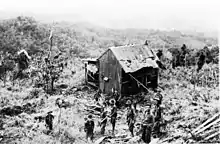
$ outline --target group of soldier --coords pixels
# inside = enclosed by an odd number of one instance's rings
[[[137,110],[137,103],[131,100],[127,100],[126,103],[126,122],[128,126],[128,130],[130,133],[132,137],[137,136],[144,142],[146,143],[150,143],[151,141],[151,137],[155,138],[159,137],[161,133],[160,128],[161,130],[162,114],[162,105],[161,107],[163,97],[159,90],[154,96],[153,100],[149,101],[144,105],[144,114]],[[112,135],[114,135],[115,131],[116,122],[118,117],[119,102],[118,102],[120,97],[116,90],[114,91],[111,99],[109,100],[102,100],[103,96],[100,91],[95,95],[95,100],[99,103],[101,107],[100,120],[98,124],[101,128],[101,135],[105,135],[106,126],[109,119],[112,127]],[[92,113],[90,114],[84,118],[85,122],[84,123],[84,130],[86,134],[86,138],[88,142],[92,142],[92,141],[94,137],[94,132],[95,124]],[[53,128],[53,122],[54,116],[50,113],[53,113],[50,111],[45,118],[46,125],[50,131],[47,132],[51,132]],[[57,100],[56,104],[61,108],[62,104],[61,100]],[[140,116],[141,118],[138,122],[137,118]]]
[[[126,105],[126,112],[127,110],[126,121],[128,126],[128,130],[130,131],[132,137],[137,136],[139,136],[141,141],[141,139],[146,143],[150,143],[152,135],[154,138],[159,137],[160,133],[160,129],[162,117],[162,109],[161,105],[162,101],[162,95],[159,90],[155,95],[153,101],[146,103],[144,109],[144,116],[141,120],[140,122],[137,122],[136,118],[141,115],[136,108],[136,103],[132,102],[132,100],[127,100]],[[112,135],[114,135],[116,122],[118,113],[118,106],[119,102],[117,103],[119,96],[115,90],[113,93],[113,98],[108,101],[102,101],[102,105],[99,125],[101,126],[101,135],[105,135],[105,130],[107,123],[108,119],[110,119],[110,121],[112,128]],[[84,129],[86,133],[86,137],[88,141],[92,141],[94,134],[94,130],[95,124],[91,114],[89,114],[85,119],[85,124]],[[95,97],[96,101],[99,101],[100,93],[101,95],[100,90]],[[139,131],[134,132],[134,127],[139,127]]]

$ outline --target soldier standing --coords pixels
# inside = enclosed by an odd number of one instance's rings
[[[150,143],[151,141],[151,134],[154,121],[153,115],[151,115],[150,111],[150,107],[148,107],[145,112],[146,112],[146,115],[144,120],[143,123],[142,128],[143,126],[142,140],[146,143]]]
[[[88,115],[88,117],[85,123],[84,131],[86,132],[86,138],[88,142],[92,142],[93,137],[94,133],[94,126],[95,126],[93,118],[92,120],[92,115],[90,115],[92,114]]]
[[[132,104],[130,100],[129,99],[126,103],[128,107],[127,112],[127,120],[129,131],[131,132],[132,138],[134,136],[133,129],[134,129],[135,119],[135,110],[133,106],[132,108]]]
[[[118,92],[118,91],[113,89],[113,95],[112,96],[116,102],[115,103],[118,108],[119,105],[120,96]]]
[[[53,112],[51,111],[50,110],[45,118],[46,126],[47,127],[49,128],[49,132],[51,132],[53,128],[53,121],[54,117],[51,113]]]
[[[162,97],[161,90],[157,90],[157,92],[154,99],[155,99],[159,106],[160,105],[162,104],[163,95]]]
[[[101,133],[103,136],[105,132],[105,128],[107,123],[107,112],[105,107],[104,107],[101,114],[101,123],[100,121],[101,127]]]
[[[113,99],[111,99],[109,103],[110,103],[111,108],[111,112],[110,117],[111,115],[111,121],[110,119],[112,126],[112,133],[114,136],[115,127],[117,116],[117,112],[116,101]]]
[[[95,101],[97,102],[101,96],[101,91],[100,88],[94,96]]]
[[[154,120],[155,122],[153,128],[153,133],[152,133],[155,138],[159,136],[160,132],[160,123],[162,119],[162,107],[160,106],[161,102],[160,98],[158,97],[155,98],[156,101],[154,115]]]

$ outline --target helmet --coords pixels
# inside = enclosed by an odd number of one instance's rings
[[[157,96],[156,96],[152,99],[159,101],[161,99]]]
[[[138,121],[135,125],[136,127],[141,125],[140,121],[139,123]]]
[[[160,106],[163,110],[165,107],[165,105],[161,104]]]
[[[150,112],[150,108],[147,108],[145,111],[145,113],[148,112]]]
[[[151,103],[149,102],[148,101],[145,105],[145,106],[150,108],[151,107]]]
[[[131,104],[131,101],[129,100],[127,100],[126,104],[129,105]]]
[[[88,119],[92,119],[92,115],[90,113],[88,116]]]
[[[109,103],[113,105],[116,103],[115,99],[110,99]]]

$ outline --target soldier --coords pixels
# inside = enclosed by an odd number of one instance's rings
[[[205,64],[206,56],[206,55],[204,50],[202,50],[199,55],[199,58],[197,64],[197,72],[199,72],[200,68],[201,70],[204,64]]]
[[[93,118],[92,120],[92,115],[90,115],[92,114],[88,115],[88,117],[85,122],[85,125],[84,130],[86,133],[86,138],[88,142],[92,142],[93,137],[94,133],[94,126],[95,126]]]
[[[161,93],[161,90],[157,90],[157,92],[154,98],[158,104],[158,105],[162,104],[162,101],[163,97]]]
[[[144,45],[148,46],[148,40],[145,40],[145,44]]]
[[[101,96],[101,90],[99,88],[98,92],[94,95],[94,98],[96,101],[97,102]]]
[[[146,111],[145,115],[146,113],[145,119],[144,119],[142,127],[143,127],[142,140],[146,143],[150,143],[151,141],[151,134],[154,121],[153,115],[151,115],[150,110],[150,106],[146,109],[145,113]]]
[[[101,133],[103,136],[105,132],[105,128],[107,123],[107,112],[105,107],[104,107],[101,114],[101,123],[100,121],[101,127]]]
[[[140,136],[142,132],[142,127],[141,129],[142,124],[139,122],[137,122],[136,124],[135,122],[134,131],[135,136]]]
[[[49,111],[47,114],[46,118],[45,116],[46,127],[50,128],[49,129],[49,132],[51,132],[53,128],[53,122],[54,116],[52,115],[52,111]]]
[[[120,96],[118,92],[118,91],[113,89],[113,93],[112,98],[114,98],[116,102],[117,103],[115,103],[118,108],[119,104]]]
[[[25,69],[26,68],[28,67],[28,62],[31,58],[28,54],[26,50],[22,49],[23,50],[18,51],[17,56],[18,54],[18,61],[20,66]]]
[[[127,121],[129,129],[130,133],[131,131],[132,138],[134,136],[133,129],[134,129],[135,119],[135,110],[133,106],[132,108],[132,104],[130,100],[129,99],[126,103],[128,107],[127,112]]]
[[[159,59],[160,61],[163,54],[163,51],[162,50],[158,50],[156,54]]]
[[[157,96],[155,99],[157,101],[155,105],[154,115],[154,119],[155,123],[154,121],[153,131],[152,134],[154,138],[155,136],[155,138],[159,136],[160,132],[160,123],[162,119],[162,107],[160,105],[160,100]]]
[[[110,119],[112,126],[112,133],[114,136],[115,127],[117,116],[117,112],[116,101],[113,99],[112,98],[109,102],[111,107],[111,112],[110,116],[111,120]]]
[[[187,50],[186,52],[187,48],[185,44],[183,44],[181,48],[180,55],[180,62],[181,66],[185,66],[185,60],[187,52]]]

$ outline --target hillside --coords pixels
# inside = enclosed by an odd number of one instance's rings
[[[144,43],[147,38],[151,48],[160,49],[180,48],[184,42],[189,49],[196,52],[202,49],[206,45],[217,45],[218,42],[216,38],[205,37],[201,34],[188,34],[177,31],[166,31],[139,29],[126,29],[120,30],[108,29],[84,22],[80,23],[59,22],[53,24],[53,53],[57,54],[58,51],[63,52],[67,65],[60,74],[55,82],[55,88],[50,94],[45,88],[46,84],[40,73],[45,73],[44,66],[42,69],[43,62],[42,58],[45,58],[50,46],[49,37],[50,31],[52,24],[41,23],[30,17],[18,17],[14,19],[0,21],[0,51],[12,53],[13,54],[22,48],[26,49],[35,59],[33,59],[31,65],[36,68],[40,68],[39,73],[31,77],[15,80],[15,85],[12,84],[11,78],[12,72],[9,72],[5,88],[0,80],[0,143],[35,143],[45,144],[60,143],[67,144],[72,143],[83,144],[87,143],[85,139],[84,124],[84,117],[92,112],[95,122],[95,141],[101,139],[99,121],[99,112],[91,110],[91,106],[97,106],[93,98],[96,91],[93,89],[84,85],[85,76],[84,71],[84,65],[80,58],[97,57],[110,46],[117,46],[134,43]],[[219,143],[219,137],[219,103],[219,66],[213,62],[204,65],[202,69],[196,73],[194,65],[172,69],[170,65],[170,61],[164,56],[162,60],[168,69],[159,71],[159,86],[162,90],[164,107],[163,112],[163,116],[168,125],[161,137],[153,140],[153,144],[159,143],[163,144],[196,143],[202,142],[211,143]],[[122,144],[132,144],[139,143],[137,137],[131,138],[127,126],[124,106],[118,112],[115,136],[108,137],[111,133],[111,126],[108,122],[106,129],[106,139],[101,143]],[[52,133],[48,134],[48,130],[45,126],[44,118],[49,111],[53,112],[54,118],[53,123],[54,127]],[[206,124],[206,128],[198,130],[194,133],[193,131],[207,120],[216,115],[215,122]],[[67,105],[66,108],[59,109],[55,102],[59,98],[64,99]],[[137,121],[142,118],[145,105],[141,104],[137,105],[138,114]],[[215,50],[211,52],[216,59],[219,55],[219,48],[215,46]],[[144,98],[152,98],[154,94],[150,91]],[[36,54],[43,52],[43,57],[37,57]],[[39,86],[40,81],[44,81],[43,85]],[[207,137],[216,133],[213,137]]]

